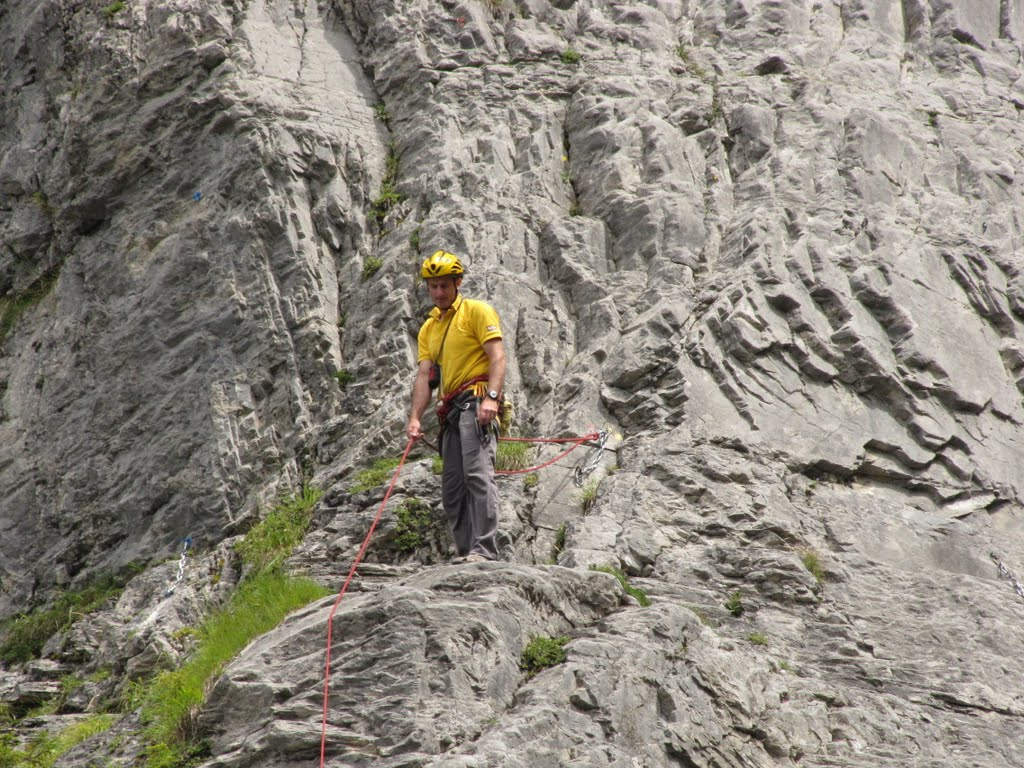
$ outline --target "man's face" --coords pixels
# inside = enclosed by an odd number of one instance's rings
[[[457,278],[450,275],[439,277],[425,278],[431,299],[437,308],[443,311],[447,311],[452,305],[457,294],[458,288],[461,285],[462,277]]]

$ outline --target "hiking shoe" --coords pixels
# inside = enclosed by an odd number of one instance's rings
[[[464,558],[464,563],[470,563],[489,562],[488,558],[482,555],[473,553],[469,555]]]

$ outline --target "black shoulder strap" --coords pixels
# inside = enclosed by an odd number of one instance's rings
[[[440,359],[442,354],[445,341],[452,324],[454,323],[456,314],[461,307],[464,300],[463,298],[455,309],[453,315],[448,324],[443,335],[441,344],[439,349],[438,356],[436,363],[440,366]]]

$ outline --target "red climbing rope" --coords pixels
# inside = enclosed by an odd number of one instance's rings
[[[320,768],[325,765],[325,756],[328,703],[328,688],[329,684],[333,621],[336,610],[346,592],[360,562],[369,544],[371,538],[380,520],[386,504],[393,490],[406,459],[416,440],[410,439],[392,478],[376,516],[358,552],[331,610],[328,621],[325,661],[325,670],[323,704],[323,712],[320,757]]]
[[[543,463],[526,469],[510,470],[495,470],[496,475],[511,475],[529,473],[548,467],[566,456],[582,444],[595,440],[600,437],[600,433],[593,433],[585,436],[562,438],[523,438],[503,437],[499,438],[500,441],[511,442],[544,443],[573,443],[569,448],[560,453],[550,460]]]

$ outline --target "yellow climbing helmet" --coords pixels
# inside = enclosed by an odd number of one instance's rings
[[[460,259],[455,255],[439,249],[424,261],[421,270],[421,276],[424,278],[439,277],[447,275],[452,275],[458,277],[463,275],[465,271]]]

